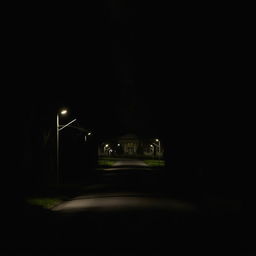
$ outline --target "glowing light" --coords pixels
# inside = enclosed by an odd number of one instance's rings
[[[156,139],[156,142],[159,142],[159,139]]]
[[[91,133],[91,132],[89,132],[88,134],[90,137]]]
[[[65,109],[61,111],[62,116],[63,115],[67,114],[67,110]]]

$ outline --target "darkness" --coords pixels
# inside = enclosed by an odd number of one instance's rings
[[[194,184],[201,184],[194,189],[201,195],[217,195],[221,197],[238,198],[242,200],[245,214],[254,211],[255,207],[251,205],[255,189],[252,179],[253,175],[249,162],[252,152],[246,143],[251,140],[253,99],[248,87],[248,73],[251,69],[246,57],[249,53],[246,42],[251,40],[245,25],[242,28],[239,14],[232,14],[232,7],[218,6],[173,6],[165,7],[158,3],[145,5],[136,1],[105,1],[101,3],[90,3],[82,7],[63,4],[59,6],[35,6],[30,12],[24,12],[14,26],[13,48],[16,54],[18,71],[15,78],[21,86],[17,88],[18,104],[24,111],[22,118],[24,130],[24,148],[23,167],[24,171],[16,182],[15,195],[20,203],[25,197],[46,186],[52,174],[44,171],[54,165],[53,160],[49,160],[54,153],[54,148],[50,147],[54,141],[56,111],[62,107],[67,107],[71,112],[64,122],[77,117],[77,125],[94,132],[95,136],[94,141],[90,142],[94,149],[86,168],[92,169],[97,159],[95,145],[105,139],[131,132],[143,136],[160,137],[165,146],[166,176],[171,183],[174,178],[183,194],[189,194]]]

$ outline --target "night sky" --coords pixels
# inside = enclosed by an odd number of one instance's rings
[[[159,64],[153,56],[160,45],[153,44],[160,39],[153,39],[155,28],[150,29],[151,24],[142,19],[140,6],[128,2],[120,4],[116,1],[110,1],[95,9],[95,6],[88,6],[87,12],[78,14],[61,12],[61,8],[56,15],[53,11],[51,18],[45,16],[38,18],[36,12],[34,18],[39,22],[33,23],[33,19],[28,20],[21,37],[24,38],[24,63],[27,67],[24,75],[32,87],[28,88],[28,92],[31,96],[31,100],[42,109],[64,107],[70,108],[71,113],[70,117],[77,118],[82,126],[98,130],[102,130],[112,134],[128,132],[137,132],[142,133],[146,130],[153,131],[158,125],[154,125],[162,101],[159,89],[162,85],[157,73]]]
[[[20,65],[22,69],[22,76],[28,88],[23,95],[33,104],[41,109],[42,115],[48,115],[47,108],[50,113],[63,106],[71,110],[70,118],[77,118],[82,126],[111,135],[129,132],[154,134],[163,133],[169,133],[174,129],[178,130],[185,127],[192,127],[196,128],[219,126],[225,122],[226,112],[230,116],[234,115],[235,110],[230,111],[225,100],[230,99],[229,107],[233,105],[234,98],[229,96],[236,92],[229,79],[238,75],[234,68],[239,56],[234,54],[235,48],[234,41],[232,37],[235,27],[227,26],[224,13],[216,19],[214,15],[214,10],[207,9],[204,13],[194,6],[193,13],[188,5],[178,10],[174,7],[167,9],[163,6],[154,6],[138,4],[132,1],[106,1],[100,5],[91,3],[83,8],[66,10],[64,5],[45,14],[39,8],[28,17],[18,38],[20,42],[19,47],[21,51]]]

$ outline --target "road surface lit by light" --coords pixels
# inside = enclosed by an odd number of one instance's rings
[[[196,211],[195,206],[186,202],[170,199],[142,197],[124,196],[119,196],[117,197],[102,197],[73,199],[73,200],[63,203],[57,206],[52,209],[54,211],[74,212],[81,211],[89,211],[93,209],[102,210],[107,211],[105,210],[110,210],[144,209],[152,209],[152,210],[156,209],[174,211]]]

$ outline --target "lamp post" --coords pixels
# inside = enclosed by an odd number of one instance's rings
[[[157,148],[158,146],[158,158],[160,162],[161,147],[160,140],[159,139],[155,139],[156,142],[158,142],[158,144],[153,143]]]
[[[155,157],[154,158],[155,151],[154,147],[151,143],[150,147],[152,148],[153,152],[153,160]]]
[[[159,156],[160,158],[161,148],[160,141],[161,140],[157,139],[154,141],[158,142],[159,152]]]
[[[159,150],[158,160],[159,158],[159,165],[160,163],[160,159],[161,155],[160,157],[161,151],[161,147],[160,140],[159,139],[155,139],[156,142],[158,142],[158,145],[157,145],[159,149],[158,152]],[[156,144],[155,143],[155,145],[156,145]]]
[[[104,147],[104,153],[105,155],[107,148],[108,150],[109,145],[107,143]]]
[[[90,132],[88,132],[86,136],[85,134],[85,143],[87,140],[87,136],[91,136],[93,134]]]
[[[60,179],[59,162],[59,134],[60,130],[64,129],[66,127],[72,123],[76,121],[76,119],[72,120],[72,121],[65,125],[60,128],[59,119],[59,114],[57,111],[57,124],[56,126],[57,130],[56,128],[57,136],[57,150],[56,154],[57,153],[56,157],[57,171],[57,185],[61,184],[60,183]],[[67,110],[65,109],[63,109],[60,113],[61,115],[65,115],[67,114]]]

